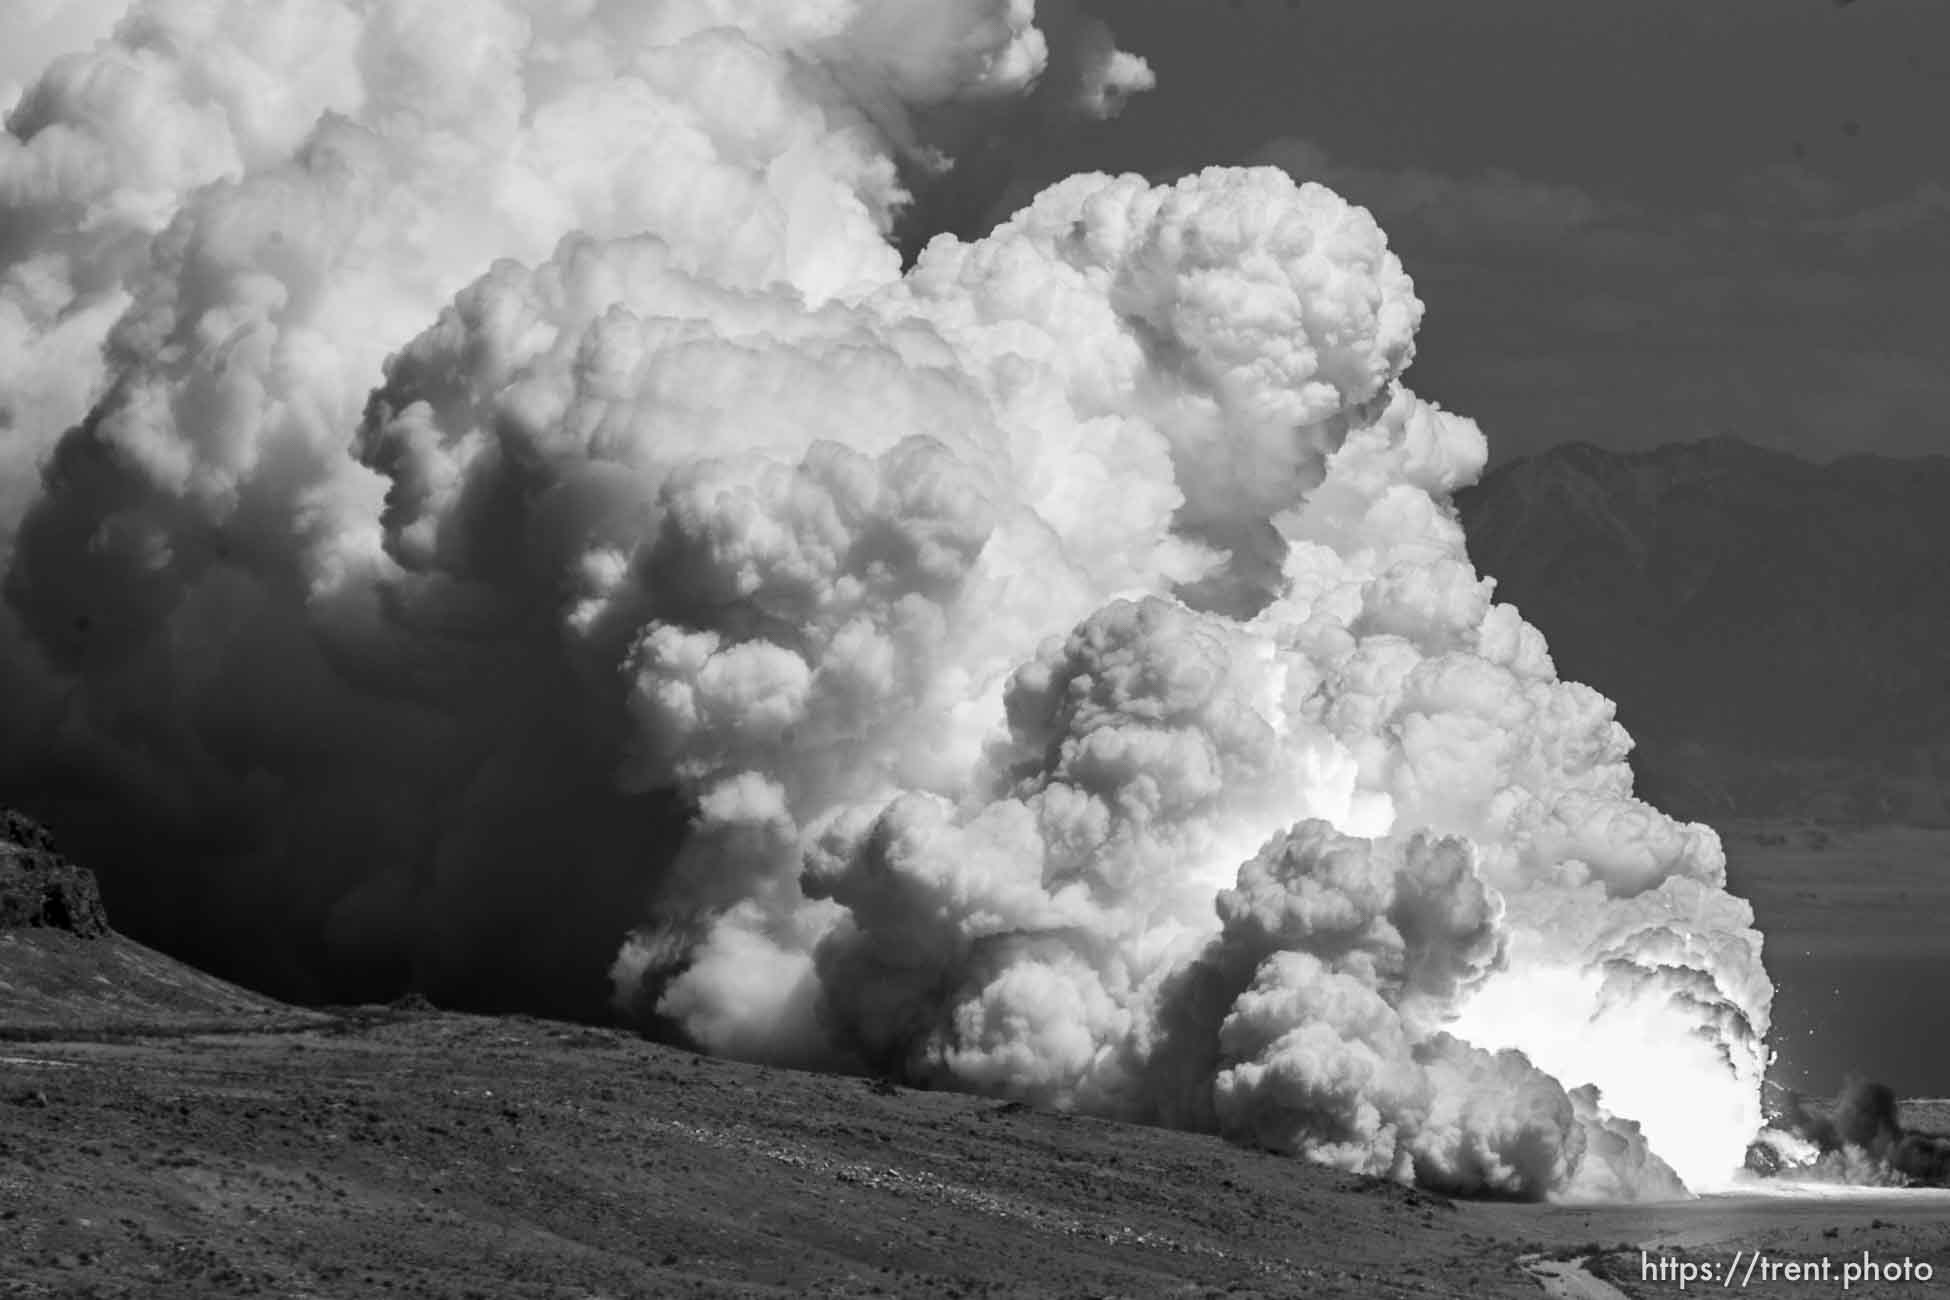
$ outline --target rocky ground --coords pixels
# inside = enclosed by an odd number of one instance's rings
[[[12,1243],[0,1296],[293,1296],[589,1297],[662,1296],[1540,1296],[1544,1270],[1615,1288],[1558,1295],[1676,1294],[1677,1282],[1645,1281],[1639,1250],[1715,1266],[1757,1249],[1776,1259],[1926,1260],[1950,1277],[1950,1204],[1935,1195],[1714,1199],[1670,1206],[1614,1208],[1460,1204],[1183,1134],[1071,1118],[972,1097],[881,1089],[867,1082],[711,1061],[606,1030],[375,1007],[337,1015],[312,1027],[0,1041],[0,1234]],[[1942,1284],[1850,1288],[1849,1295],[1950,1294]],[[1750,1285],[1747,1295],[1822,1295],[1804,1284]]]
[[[520,1297],[803,1296],[1010,1297],[1646,1297],[1680,1293],[1679,1264],[1698,1269],[1686,1290],[1718,1289],[1729,1266],[1745,1295],[1950,1295],[1950,1201],[1935,1193],[1719,1197],[1663,1206],[1589,1207],[1459,1203],[1182,1133],[1086,1120],[995,1101],[710,1060],[614,1031],[535,1020],[457,1016],[420,1005],[329,1010],[290,1009],[181,966],[102,927],[50,924],[87,913],[87,881],[62,876],[77,903],[0,932],[0,1297]],[[1842,1270],[1853,1260],[1910,1267],[1905,1279],[1843,1288]],[[1834,1280],[1781,1279],[1779,1265],[1825,1261]],[[49,873],[21,871],[19,854],[4,864],[37,900]]]
[[[55,850],[52,836],[42,827],[16,812],[0,809],[0,932],[21,929],[57,930],[85,938],[101,937],[110,931],[97,883],[92,873],[63,859]]]
[[[371,1011],[309,1031],[25,1043],[0,1053],[0,1223],[18,1245],[4,1295],[558,1296],[763,1295],[1323,1295],[1424,1296],[1535,1294],[1510,1248],[1466,1210],[1394,1185],[1341,1177],[1193,1136],[1085,1121],[962,1096],[878,1090],[867,1082],[719,1063],[612,1033],[533,1021]]]

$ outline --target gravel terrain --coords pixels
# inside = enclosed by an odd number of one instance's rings
[[[1190,1135],[1075,1119],[973,1097],[887,1090],[864,1081],[721,1063],[608,1032],[544,1022],[373,1010],[348,1014],[320,1030],[0,1043],[0,1226],[17,1246],[0,1295],[204,1296],[1107,1295],[1423,1296],[1537,1294],[1512,1252],[1474,1213],[1407,1188],[1343,1176]]]
[[[1749,1249],[1810,1257],[1868,1251],[1950,1264],[1950,1214],[1942,1197],[1718,1198],[1654,1208],[1462,1204],[1189,1135],[1067,1117],[980,1098],[890,1089],[867,1081],[716,1062],[617,1033],[540,1021],[370,1008],[337,1014],[316,1027],[0,1040],[0,1232],[11,1244],[0,1296],[267,1296],[614,1297],[637,1296],[1540,1296],[1543,1272],[1623,1279],[1613,1293],[1649,1297],[1678,1289],[1635,1282],[1639,1246],[1709,1262]],[[1851,1289],[1850,1295],[1944,1294],[1942,1285]],[[1841,1294],[1749,1285],[1746,1295]]]

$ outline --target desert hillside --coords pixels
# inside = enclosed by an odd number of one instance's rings
[[[447,1297],[823,1296],[1198,1297],[1524,1297],[1544,1295],[1535,1268],[1595,1255],[1596,1273],[1636,1267],[1638,1244],[1701,1260],[1759,1246],[1810,1257],[1846,1248],[1950,1261],[1941,1200],[1856,1197],[1846,1202],[1716,1201],[1615,1208],[1457,1203],[1187,1134],[1091,1121],[973,1097],[878,1088],[868,1081],[711,1061],[616,1033],[535,1021],[368,1008],[307,1031],[132,1035],[87,1042],[0,1043],[0,1217],[15,1244],[7,1294],[173,1297],[413,1295]],[[1596,1295],[1656,1295],[1633,1284]]]

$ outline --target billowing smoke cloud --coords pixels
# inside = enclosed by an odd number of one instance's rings
[[[0,50],[0,113],[11,109],[28,85],[58,57],[87,50],[107,35],[127,7],[126,0],[10,0],[7,10],[7,42]]]
[[[864,1071],[1217,1132],[1352,1169],[1506,1196],[1660,1194],[1731,1173],[1756,1129],[1770,992],[1747,905],[1727,895],[1718,839],[1637,802],[1610,704],[1555,674],[1542,639],[1473,572],[1449,497],[1483,468],[1481,432],[1403,386],[1423,306],[1368,213],[1273,169],[1207,171],[1166,187],[1094,174],[1059,182],[981,239],[934,238],[905,271],[895,243],[984,113],[1005,124],[1025,95],[1101,115],[1150,74],[1080,16],[1045,33],[1027,0],[856,0],[828,5],[418,0],[149,0],[96,52],[57,64],[21,99],[0,149],[0,375],[8,492],[1,506],[0,787],[56,824],[150,932],[237,975],[319,997],[419,987],[449,1001],[593,1015],[607,994],[687,1042],[755,1059]]]
[[[1797,1181],[1825,1181],[1872,1185],[1950,1186],[1950,1136],[1912,1131],[1904,1125],[1900,1105],[1891,1087],[1852,1076],[1832,1105],[1822,1106],[1789,1092],[1771,1109],[1769,1125],[1749,1149],[1747,1168],[1764,1175]]]

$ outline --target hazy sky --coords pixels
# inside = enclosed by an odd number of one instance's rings
[[[1160,83],[1116,121],[1055,145],[1034,173],[1092,167],[1167,172],[1216,161],[1277,160],[1324,180],[1377,211],[1430,307],[1411,384],[1482,421],[1498,458],[1569,439],[1629,448],[1723,432],[1820,458],[1857,451],[1916,455],[1950,448],[1950,189],[1950,4],[1934,0],[1386,0],[1095,0],[1123,44],[1151,61]]]

